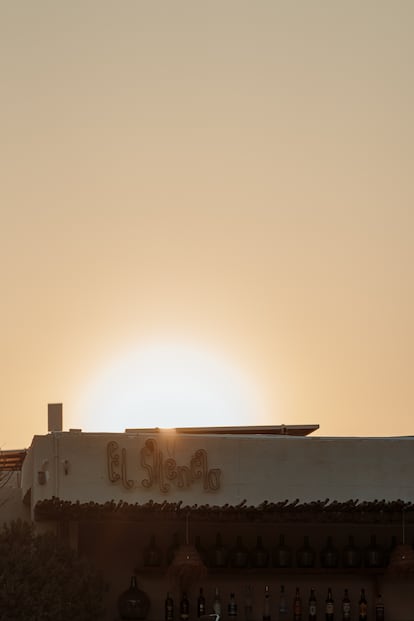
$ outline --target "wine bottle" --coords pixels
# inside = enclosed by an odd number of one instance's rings
[[[284,586],[283,583],[280,587],[279,599],[278,608],[278,621],[286,621],[288,616],[287,603]]]
[[[271,609],[270,594],[268,584],[267,586],[266,584],[265,589],[263,608],[263,621],[271,621]]]
[[[284,535],[280,533],[279,538],[279,543],[274,549],[272,553],[272,563],[274,567],[285,568],[291,566],[292,562],[292,552],[291,548],[286,545]]]
[[[359,610],[359,621],[366,621],[367,619],[367,602],[364,587],[363,589],[362,587],[358,606]]]
[[[338,550],[333,545],[332,537],[328,535],[327,541],[325,546],[322,550],[320,556],[321,566],[325,568],[335,568],[338,566],[339,556]]]
[[[343,550],[342,558],[343,566],[346,568],[353,568],[360,567],[361,563],[361,550],[355,544],[353,535],[349,535],[348,543]]]
[[[210,563],[212,567],[223,568],[227,566],[228,560],[228,550],[225,545],[223,545],[221,533],[216,533],[216,540],[215,545],[210,551]]]
[[[215,592],[213,604],[213,610],[216,615],[221,616],[222,609],[220,595],[218,587],[215,587]]]
[[[317,617],[317,603],[316,598],[315,591],[312,587],[311,589],[309,598],[308,613],[308,617],[309,621],[316,621]]]
[[[299,587],[296,587],[295,595],[294,599],[293,608],[293,617],[294,621],[301,621],[302,617],[302,604],[301,600]]]
[[[325,617],[326,621],[333,621],[334,617],[334,602],[331,589],[329,586],[326,601],[325,613]]]
[[[253,606],[253,592],[251,584],[247,585],[245,590],[244,609],[245,614],[244,617],[244,621],[254,621]]]
[[[383,600],[381,594],[378,594],[375,605],[375,621],[385,621],[385,609]]]
[[[303,545],[297,552],[297,563],[298,567],[303,568],[310,568],[314,566],[315,562],[315,551],[310,545],[308,536],[304,536],[304,541]]]
[[[161,560],[162,556],[161,549],[156,545],[155,538],[155,534],[151,534],[149,545],[144,549],[144,565],[148,567],[159,567],[161,564]]]
[[[199,593],[197,601],[197,616],[199,617],[205,614],[206,609],[206,605],[205,598],[203,593],[203,589],[204,588],[200,587]]]
[[[342,601],[342,620],[345,621],[350,621],[351,617],[351,604],[348,592],[348,588],[344,590],[344,595]]]
[[[267,567],[269,555],[268,552],[263,545],[262,538],[259,534],[257,537],[256,547],[252,551],[251,558],[252,566],[258,568],[262,568]]]
[[[173,621],[174,617],[174,604],[173,599],[170,593],[168,591],[167,594],[165,601],[165,621]]]
[[[187,597],[187,593],[184,591],[181,598],[180,605],[180,620],[183,621],[188,621],[189,617],[189,611],[190,607],[189,605],[189,601]]]
[[[228,605],[228,617],[233,620],[237,618],[237,614],[238,610],[237,604],[234,592],[230,592],[230,599]]]
[[[382,547],[377,543],[375,535],[371,535],[370,539],[370,543],[366,549],[365,554],[365,563],[367,567],[372,568],[378,568],[383,566],[384,560],[384,552]]]
[[[232,549],[230,553],[230,561],[232,567],[241,568],[248,566],[249,554],[248,549],[243,545],[242,538],[239,534],[236,538],[236,545]]]

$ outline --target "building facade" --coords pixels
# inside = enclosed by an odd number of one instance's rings
[[[56,431],[42,436],[35,436],[22,464],[19,513],[34,521],[38,529],[52,529],[98,565],[109,585],[107,600],[108,620],[117,619],[116,600],[134,574],[151,601],[149,621],[164,619],[164,598],[169,590],[178,604],[183,586],[171,569],[172,545],[194,545],[207,569],[185,585],[191,603],[190,618],[196,618],[195,602],[201,586],[206,596],[207,612],[211,612],[215,589],[219,589],[225,614],[230,593],[235,593],[240,618],[245,619],[245,602],[252,600],[253,618],[246,621],[261,621],[265,585],[270,588],[272,621],[278,620],[278,598],[283,584],[288,609],[287,618],[293,620],[293,598],[298,587],[302,596],[302,618],[306,619],[309,591],[314,588],[318,599],[318,618],[324,619],[326,591],[332,589],[337,619],[341,618],[341,604],[345,588],[349,591],[353,619],[358,617],[359,592],[364,589],[368,600],[369,621],[375,618],[375,602],[380,592],[385,602],[387,621],[409,621],[414,616],[414,568],[395,561],[395,549],[409,550],[414,534],[414,438],[328,438],[309,435],[318,426],[292,427],[174,430],[143,429],[117,434]],[[314,556],[312,563],[303,565],[305,539]],[[219,540],[225,553],[225,562],[217,562]]]

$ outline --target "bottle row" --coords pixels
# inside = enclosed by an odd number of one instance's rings
[[[347,588],[344,589],[343,595],[339,603],[334,600],[331,587],[327,589],[327,594],[322,597],[312,588],[305,604],[298,586],[295,590],[289,606],[289,597],[282,584],[274,602],[271,591],[267,585],[262,596],[260,610],[255,603],[255,597],[251,586],[246,587],[242,601],[240,605],[234,591],[229,594],[227,601],[223,601],[219,588],[215,589],[209,602],[206,598],[202,586],[196,601],[190,601],[186,592],[182,592],[177,608],[171,593],[167,593],[165,601],[165,621],[187,621],[212,613],[216,614],[220,619],[226,618],[230,621],[235,621],[239,618],[247,621],[304,621],[307,617],[308,621],[317,621],[323,618],[327,621],[334,621],[338,619],[342,621],[366,621],[373,618],[377,621],[385,621],[385,609],[381,594],[376,597],[374,615],[370,612],[364,588],[360,590],[359,596],[352,599]],[[324,602],[319,605],[320,599]]]
[[[256,545],[250,549],[244,544],[241,535],[237,536],[232,546],[226,545],[223,541],[220,533],[217,533],[214,545],[208,549],[204,548],[198,535],[195,539],[195,545],[201,558],[206,566],[213,568],[223,568],[227,567],[240,568],[250,567],[259,568],[265,568],[271,566],[277,568],[287,568],[295,566],[299,568],[313,568],[319,566],[326,569],[341,567],[349,569],[362,567],[371,568],[381,568],[387,566],[391,552],[396,543],[396,537],[392,538],[390,545],[386,548],[380,545],[376,539],[376,535],[371,535],[369,540],[362,547],[356,544],[352,535],[349,536],[347,544],[342,547],[336,546],[332,538],[328,536],[324,545],[321,549],[317,550],[312,544],[309,537],[305,535],[302,544],[295,549],[286,542],[284,534],[280,534],[277,544],[270,548],[265,546],[261,536],[257,536]],[[145,567],[160,567],[164,561],[162,550],[157,544],[153,534],[149,544],[143,551],[143,562]],[[165,559],[168,566],[171,562],[180,546],[180,541],[177,532],[173,537],[173,541],[166,552]]]

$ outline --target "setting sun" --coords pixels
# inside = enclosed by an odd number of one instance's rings
[[[147,343],[123,353],[99,371],[86,387],[76,410],[76,424],[85,430],[96,431],[121,431],[129,427],[166,427],[242,425],[254,424],[265,416],[263,401],[255,384],[221,355],[214,353],[210,349],[170,342],[166,343]]]

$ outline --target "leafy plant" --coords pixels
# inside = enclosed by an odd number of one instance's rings
[[[53,533],[36,534],[32,525],[18,520],[4,526],[0,533],[0,621],[93,621],[101,619],[104,613],[103,600],[105,585],[99,573],[85,560],[81,558],[70,548],[61,544]]]

